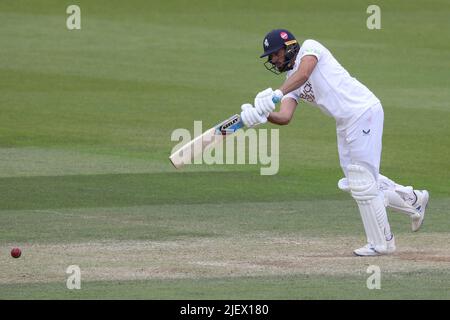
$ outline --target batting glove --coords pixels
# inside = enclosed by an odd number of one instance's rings
[[[272,113],[275,109],[275,103],[280,102],[284,94],[279,90],[278,89],[274,91],[270,88],[266,89],[266,90],[259,92],[255,98],[255,107],[259,113],[259,114],[263,115],[268,116],[271,111]]]
[[[259,124],[263,124],[267,122],[267,116],[261,115],[258,112],[252,105],[247,103],[248,104],[243,104],[241,107],[242,112],[241,113],[241,119],[247,128],[248,127],[253,127]]]

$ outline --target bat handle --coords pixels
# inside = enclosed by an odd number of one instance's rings
[[[274,96],[272,98],[273,103],[275,104],[281,101],[281,99],[279,97],[275,96]]]

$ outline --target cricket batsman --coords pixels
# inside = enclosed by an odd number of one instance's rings
[[[250,103],[242,105],[241,119],[247,127],[269,122],[280,125],[285,125],[289,123],[300,100],[308,103],[334,118],[336,122],[337,142],[340,164],[345,177],[339,180],[338,187],[342,190],[350,193],[357,203],[367,238],[367,245],[353,251],[356,256],[373,256],[389,254],[395,252],[395,239],[390,227],[385,207],[407,214],[412,219],[412,232],[421,228],[430,194],[425,190],[415,190],[410,186],[402,186],[379,173],[381,156],[384,113],[379,99],[364,85],[348,73],[327,48],[317,41],[309,39],[300,45],[292,33],[284,29],[277,29],[269,32],[263,39],[263,53],[260,58],[268,57],[264,67],[275,74],[286,73],[286,80],[277,90],[270,88],[257,93],[253,107]],[[275,113],[275,102],[281,101],[280,110]]]

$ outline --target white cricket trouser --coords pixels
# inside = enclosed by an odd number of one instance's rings
[[[347,178],[347,166],[350,164],[361,164],[368,168],[373,174],[376,180],[378,180],[380,165],[382,145],[382,140],[384,117],[383,106],[379,103],[369,109],[351,126],[345,130],[337,131],[337,140],[340,164],[345,175]]]
[[[346,177],[348,177],[347,172],[348,165],[353,164],[358,164],[368,169],[374,177],[377,184],[378,183],[382,145],[382,139],[384,119],[384,114],[382,106],[379,102],[366,111],[355,123],[345,130],[337,131],[338,148],[340,163]],[[382,203],[380,207],[372,207],[372,211],[376,214],[371,221],[376,221],[375,226],[383,233],[387,240],[391,239],[392,235],[385,207]],[[370,232],[371,228],[365,227],[368,243],[374,234]],[[361,216],[369,214],[365,210],[364,213],[360,207]],[[384,194],[379,190],[380,195]],[[372,244],[377,246],[377,243]]]

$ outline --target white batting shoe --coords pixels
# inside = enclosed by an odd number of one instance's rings
[[[352,252],[357,256],[377,256],[390,254],[394,252],[395,252],[396,248],[395,243],[395,238],[393,234],[391,240],[386,241],[387,245],[385,250],[377,250],[374,245],[370,244],[365,245],[365,246],[355,250]]]
[[[415,195],[416,193],[417,199],[413,207],[415,208],[416,212],[415,214],[411,215],[412,222],[412,226],[411,227],[413,232],[415,232],[419,230],[423,222],[425,214],[425,211],[428,205],[429,198],[429,194],[427,190],[414,190]]]
[[[377,252],[372,244],[367,244],[365,246],[355,250],[352,252],[357,256],[375,256],[382,255],[378,252]]]

